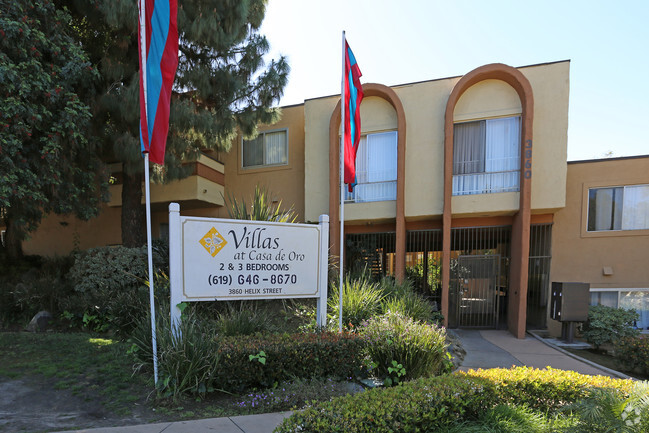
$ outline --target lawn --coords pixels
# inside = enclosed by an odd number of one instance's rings
[[[6,400],[7,408],[0,407],[0,412],[9,414],[0,423],[0,431],[38,431],[71,428],[86,428],[213,417],[232,416],[286,410],[307,400],[325,400],[335,395],[344,395],[351,390],[348,384],[325,379],[304,380],[287,383],[275,390],[251,392],[240,394],[217,392],[207,394],[204,398],[184,397],[175,400],[158,398],[153,387],[153,372],[148,370],[133,371],[134,359],[128,352],[132,344],[86,333],[70,333],[48,332],[44,333],[0,332],[0,387],[15,384],[34,389],[27,400],[27,405],[42,409],[33,410],[9,399],[0,399],[0,405]],[[69,424],[47,427],[52,421],[51,411],[55,411],[68,420],[71,413],[86,413]]]

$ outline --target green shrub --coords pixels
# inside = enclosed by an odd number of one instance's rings
[[[649,377],[649,339],[640,337],[627,337],[618,340],[615,346],[615,357],[627,371],[634,371]]]
[[[318,403],[297,412],[282,422],[276,429],[275,433],[304,432],[315,432],[324,433],[335,432],[358,433],[393,432],[433,432],[465,419],[474,419],[494,404],[496,397],[493,387],[484,379],[450,375],[415,380],[396,387],[372,389],[359,394],[336,398],[330,401]]]
[[[570,403],[586,397],[588,389],[595,387],[604,388],[615,388],[627,393],[632,387],[634,382],[630,380],[613,379],[605,376],[594,376],[584,375],[571,371],[558,370],[548,367],[542,370],[528,367],[518,367],[510,369],[503,369],[471,370],[467,372],[456,372],[460,376],[478,377],[489,380],[497,388],[499,402],[503,404],[514,404],[525,405],[531,408],[543,411],[555,411]]]
[[[384,277],[379,284],[386,296],[382,303],[382,313],[389,311],[398,312],[417,321],[423,321],[430,322],[434,316],[433,307],[430,302],[421,295],[415,291],[412,283],[408,279],[398,282],[390,277]]]
[[[95,248],[76,254],[74,264],[68,273],[74,287],[74,294],[63,302],[64,310],[78,317],[92,317],[96,331],[113,330],[123,337],[128,336],[149,308],[148,270],[147,247],[131,248],[117,246]],[[158,274],[154,284],[157,297],[168,297],[169,285],[166,268],[168,260],[163,254],[166,250],[163,243],[158,242],[153,250],[154,271]]]
[[[240,391],[255,388],[266,388],[293,378],[329,377],[346,378],[353,376],[362,366],[362,351],[366,341],[358,335],[323,332],[306,334],[278,334],[272,335],[225,337],[220,339],[219,353],[220,357],[219,376],[219,387],[230,391]]]
[[[372,373],[381,378],[390,378],[394,383],[394,368],[399,365],[403,367],[397,373],[405,369],[405,373],[401,376],[397,374],[399,381],[415,379],[419,377],[439,374],[443,369],[446,356],[446,333],[444,328],[415,321],[397,312],[389,312],[384,315],[370,320],[361,330],[361,334],[367,338],[366,352],[375,369]]]
[[[215,339],[216,329],[213,322],[196,320],[195,315],[191,312],[184,314],[179,327],[172,330],[168,306],[163,304],[158,309],[156,316],[156,335],[158,370],[158,382],[155,386],[161,394],[175,399],[182,394],[192,394],[201,395],[215,390],[220,365],[219,342]],[[130,340],[133,344],[131,350],[140,368],[144,366],[152,366],[153,358],[150,315],[145,315],[140,320]]]
[[[242,302],[238,308],[233,306],[228,306],[226,310],[218,314],[216,322],[218,334],[225,336],[248,335],[260,332],[271,332],[273,327],[270,319],[264,310],[258,309],[252,303]]]
[[[344,279],[343,286],[343,326],[347,329],[355,329],[363,322],[377,315],[381,312],[381,304],[386,295],[379,285],[371,280],[369,276],[366,274],[356,277],[347,275]],[[337,329],[339,310],[339,281],[330,286],[330,294],[328,300],[328,310],[333,313],[335,328]]]
[[[582,328],[582,335],[586,341],[598,347],[606,343],[616,344],[618,340],[627,337],[636,337],[640,331],[632,327],[639,316],[635,310],[628,310],[599,305],[589,307],[588,318]]]
[[[357,433],[384,432],[446,431],[459,423],[479,420],[486,412],[498,405],[527,406],[533,410],[552,415],[553,411],[586,396],[590,387],[605,387],[617,389],[628,394],[634,386],[634,381],[616,379],[600,376],[588,376],[554,369],[540,370],[523,368],[470,371],[466,373],[418,379],[396,387],[376,389],[355,395],[337,398],[327,402],[318,403],[287,418],[274,432],[281,433],[304,431]],[[492,429],[501,432],[506,430]]]

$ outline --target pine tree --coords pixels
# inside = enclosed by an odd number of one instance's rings
[[[91,85],[97,75],[83,51],[69,34],[70,15],[54,7],[52,1],[0,0],[0,214],[6,228],[5,248],[10,257],[22,256],[22,242],[39,224],[43,215],[52,212],[59,214],[74,214],[85,221],[97,214],[103,193],[107,193],[106,175],[102,170],[93,141],[87,139],[87,129],[91,115],[88,105],[84,102],[92,96]]]
[[[238,132],[247,137],[255,134],[257,124],[275,122],[279,111],[272,107],[281,95],[286,84],[289,67],[283,57],[265,64],[264,56],[269,50],[268,40],[258,32],[265,13],[266,0],[179,0],[178,25],[180,41],[179,63],[170,110],[170,127],[163,167],[154,165],[151,175],[154,181],[165,182],[185,177],[189,174],[181,162],[196,158],[201,150],[229,151],[232,141]],[[141,204],[143,169],[138,130],[139,112],[137,34],[137,0],[58,0],[69,7],[75,17],[77,36],[102,75],[97,97],[92,106],[95,132],[104,142],[104,160],[123,162],[122,211],[122,242],[126,247],[144,244],[144,210]]]

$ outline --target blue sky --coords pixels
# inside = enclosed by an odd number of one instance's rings
[[[568,160],[600,158],[611,152],[613,157],[649,154],[649,136],[645,128],[649,123],[649,0],[587,1],[431,0],[270,0],[262,30],[269,40],[273,56],[286,55],[292,70],[281,105],[300,104],[306,99],[340,93],[341,33],[344,29],[363,73],[362,81],[393,85],[462,75],[483,64],[501,62],[515,67],[571,59],[570,86],[570,113],[568,139]]]

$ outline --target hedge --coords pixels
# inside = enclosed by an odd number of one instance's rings
[[[528,367],[518,367],[511,369],[503,369],[471,370],[467,372],[457,372],[459,376],[476,377],[488,380],[495,387],[500,403],[505,404],[522,404],[543,411],[553,411],[585,397],[589,388],[612,388],[619,389],[628,394],[633,386],[634,381],[615,379],[605,376],[595,376],[585,375],[571,371],[566,371],[547,367],[541,370]]]
[[[344,379],[354,376],[362,367],[362,353],[366,340],[355,334],[343,334],[323,332],[307,334],[302,333],[253,336],[218,337],[220,345],[218,352],[220,360],[218,386],[224,390],[239,391],[257,388],[268,388],[277,383],[295,378],[328,377],[336,377]]]
[[[585,396],[589,387],[611,387],[628,393],[634,381],[597,376],[589,376],[550,368],[543,370],[522,368],[483,370],[421,379],[390,388],[377,389],[316,404],[290,416],[276,429],[276,433],[315,431],[322,433],[335,432],[357,433],[435,431],[460,421],[476,420],[479,414],[500,404],[514,403],[523,404],[544,412],[550,412]]]

